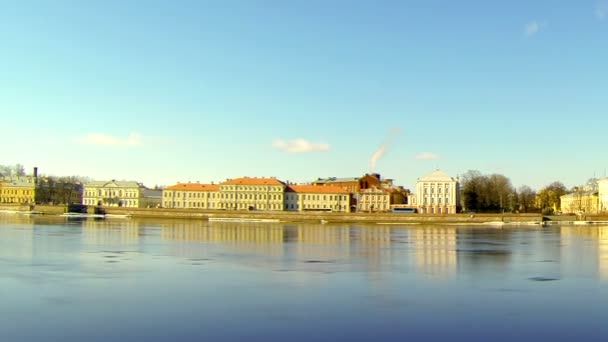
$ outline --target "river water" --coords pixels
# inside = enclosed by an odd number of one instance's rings
[[[440,341],[608,341],[608,226],[524,226],[502,229],[494,227],[301,224],[204,222],[194,220],[80,219],[12,214],[0,214],[0,332],[2,341]]]

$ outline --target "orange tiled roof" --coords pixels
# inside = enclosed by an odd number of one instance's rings
[[[165,190],[169,190],[190,191],[219,191],[219,185],[208,184],[188,183],[178,183],[178,184],[165,188]]]
[[[229,180],[220,184],[224,185],[282,185],[284,184],[280,181],[274,178],[254,178],[244,177],[242,178],[238,178]]]
[[[298,193],[308,193],[331,194],[349,194],[349,192],[340,187],[336,186],[332,186],[320,185],[321,186],[313,185],[290,185],[291,190]]]

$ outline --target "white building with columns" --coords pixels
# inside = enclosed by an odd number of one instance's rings
[[[428,175],[418,178],[416,186],[416,200],[418,209],[420,213],[437,214],[452,214],[457,212],[457,207],[460,200],[460,194],[458,178],[454,178],[439,170],[436,170]]]

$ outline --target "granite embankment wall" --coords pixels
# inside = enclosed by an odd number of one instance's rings
[[[394,213],[342,213],[320,212],[275,212],[253,211],[207,211],[190,209],[126,208],[113,208],[104,208],[107,214],[128,215],[135,217],[178,218],[192,218],[196,219],[221,218],[266,219],[277,219],[281,221],[296,222],[314,221],[319,222],[323,220],[328,222],[395,223],[470,223],[503,222],[509,223],[520,222],[540,222],[544,218],[539,214],[462,214],[440,215]],[[94,208],[90,207],[91,214]]]
[[[211,217],[220,218],[269,219],[276,219],[289,222],[319,222],[323,220],[330,222],[393,223],[479,223],[496,222],[515,223],[519,222],[524,223],[546,221],[562,222],[577,221],[601,221],[608,222],[608,215],[557,215],[544,217],[540,214],[452,214],[442,215],[391,213],[340,213],[318,212],[274,212],[252,211],[231,211],[219,210],[215,211],[188,209],[147,208],[130,208],[104,207],[105,212],[109,214],[128,215],[134,217],[200,219],[205,220]],[[49,215],[58,215],[67,212],[67,207],[62,205],[37,205],[33,207],[26,205],[7,205],[0,205],[0,210],[15,211],[37,211]],[[89,212],[94,213],[96,207],[88,207]]]

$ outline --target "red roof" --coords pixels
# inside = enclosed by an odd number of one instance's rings
[[[165,188],[165,190],[170,190],[191,191],[219,191],[219,185],[208,184],[188,183],[178,183],[178,184]]]
[[[239,178],[229,180],[220,184],[224,185],[283,185],[283,183],[275,178],[254,178],[245,177]]]
[[[329,194],[349,194],[349,192],[340,187],[335,186],[331,186],[319,185],[321,186],[313,185],[290,185],[289,187],[293,192],[302,193],[306,193]]]

